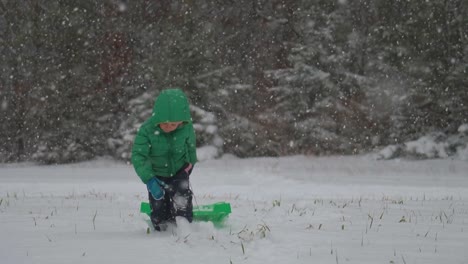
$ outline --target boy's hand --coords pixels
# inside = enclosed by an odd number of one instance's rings
[[[146,185],[148,190],[151,194],[155,200],[159,200],[163,198],[165,193],[163,188],[161,187],[160,182],[155,176],[148,181]]]
[[[183,177],[188,177],[190,175],[192,168],[193,170],[193,165],[190,163],[185,163],[187,164],[183,164],[185,165],[180,169],[179,170],[176,174],[176,176]]]
[[[187,163],[189,164],[184,168],[184,170],[188,175],[191,170],[192,170],[193,166],[191,163]]]

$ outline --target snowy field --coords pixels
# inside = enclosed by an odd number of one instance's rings
[[[166,232],[147,234],[147,217],[138,213],[140,202],[147,199],[144,185],[140,182],[130,165],[104,160],[62,166],[40,166],[29,164],[0,165],[0,264],[32,263],[113,263],[163,264],[192,263],[212,264],[229,263],[421,263],[468,263],[468,162],[451,160],[404,161],[400,160],[376,161],[366,157],[332,157],[322,158],[298,156],[282,158],[236,159],[231,157],[200,162],[191,177],[197,205],[222,201],[231,202],[233,212],[223,228],[217,229],[210,223],[197,222],[190,224],[180,221]]]

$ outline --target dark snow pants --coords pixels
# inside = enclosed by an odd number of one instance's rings
[[[158,177],[158,179],[164,182],[169,186],[165,190],[165,194],[163,199],[155,200],[149,192],[149,200],[152,211],[150,216],[152,223],[156,230],[161,231],[161,225],[167,222],[175,222],[175,218],[178,216],[185,217],[191,223],[193,219],[193,206],[192,202],[193,194],[190,188],[189,179],[189,174],[185,173],[178,173],[176,176],[168,178],[164,177]]]

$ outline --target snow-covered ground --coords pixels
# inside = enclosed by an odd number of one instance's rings
[[[31,263],[139,263],[204,263],[409,263],[468,263],[468,165],[467,161],[445,160],[405,161],[400,160],[376,161],[367,157],[330,157],[324,158],[297,156],[280,158],[237,159],[230,157],[200,162],[191,177],[197,205],[222,201],[230,201],[233,211],[224,228],[217,229],[210,223],[197,222],[190,224],[180,221],[177,226],[163,233],[147,232],[147,217],[139,213],[139,203],[146,198],[145,186],[138,179],[130,165],[104,160],[62,166],[40,166],[28,164],[0,165],[0,264]]]

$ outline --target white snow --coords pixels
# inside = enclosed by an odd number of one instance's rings
[[[468,145],[464,146],[466,147],[458,147],[457,150],[457,155],[459,159],[463,160],[468,161]]]
[[[209,160],[216,158],[219,154],[219,151],[217,147],[211,146],[207,145],[209,146],[205,146],[198,148],[197,152],[197,156],[198,160],[202,161]]]
[[[398,157],[404,157],[425,159],[442,158],[453,158],[463,160],[468,160],[468,137],[465,136],[466,132],[463,124],[458,130],[461,133],[457,134],[447,135],[443,133],[430,133],[415,140],[406,142],[402,144],[390,145],[382,149],[373,155],[377,159],[390,159]]]
[[[462,125],[458,128],[458,132],[463,133],[468,133],[468,124],[464,124]]]
[[[381,159],[390,159],[395,157],[395,153],[399,150],[400,147],[397,145],[389,145],[381,150],[376,154],[376,158]]]
[[[211,223],[199,222],[190,224],[179,218],[177,227],[172,226],[165,232],[147,234],[147,217],[139,214],[139,203],[147,198],[146,189],[135,174],[131,166],[107,160],[56,166],[39,166],[31,164],[0,165],[0,264],[31,263],[127,263],[204,263],[408,263],[468,263],[468,163],[460,160],[431,160],[415,161],[393,160],[378,161],[367,157],[326,157],[322,158],[301,156],[277,158],[238,159],[226,156],[222,159],[204,161],[197,164],[191,177],[197,205],[223,201],[231,202],[233,211],[224,228],[216,229]]]
[[[405,143],[406,151],[410,153],[424,155],[429,158],[446,158],[449,156],[445,151],[449,144],[445,142],[436,142],[433,137],[427,136],[423,136],[417,140],[408,142]]]

